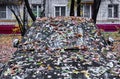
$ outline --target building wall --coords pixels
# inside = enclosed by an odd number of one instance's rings
[[[43,0],[29,0],[29,3],[32,4],[41,4]]]
[[[110,4],[110,0],[102,0],[102,3],[101,3],[97,18],[97,23],[100,24],[107,23],[105,24],[110,23],[120,23],[120,2],[117,1],[119,0],[113,0],[113,4],[119,4],[119,9],[118,7],[119,11],[118,9],[119,13],[119,18],[113,19],[109,19],[108,16],[108,4]],[[46,5],[47,3],[45,10],[45,16],[50,16],[55,17],[55,6],[66,6],[66,16],[69,16],[70,11],[70,7],[68,5],[68,0],[46,0]],[[7,8],[7,13],[6,11],[7,18],[6,19],[2,20],[4,19],[0,19],[0,22],[1,20],[5,21],[4,20],[15,20],[15,18],[11,11]],[[29,0],[30,6],[33,4],[43,4],[43,0]],[[23,5],[20,6],[20,12],[22,16],[23,14]],[[0,24],[7,24],[3,22],[2,22],[1,21]],[[11,23],[11,22],[6,23],[9,24]],[[93,0],[89,0],[87,1],[91,1]],[[30,17],[29,18],[30,20]]]
[[[70,15],[69,14],[69,7],[67,6],[68,2],[68,0],[45,0],[48,2],[45,2],[49,5],[46,5],[46,14],[45,12],[46,16],[50,16],[55,17],[55,6],[66,6],[66,16]]]
[[[6,18],[0,18],[0,25],[6,25],[11,24],[11,25],[15,24],[15,20],[13,23],[13,19],[14,21],[15,19],[11,11],[10,12],[10,8],[9,10],[7,5],[6,7]],[[1,5],[0,7],[2,7]]]
[[[111,30],[112,29],[116,29],[115,25],[116,26],[120,26],[120,2],[117,1],[119,0],[112,0],[113,2],[113,4],[119,4],[118,9],[119,9],[118,12],[119,10],[118,14],[119,12],[118,16],[119,14],[118,18],[111,18],[113,19],[108,18],[108,4],[111,4],[110,0],[102,0],[102,2],[100,6],[97,18],[97,24],[100,24],[98,25],[101,29],[101,25],[103,29]],[[70,6],[68,6],[68,0],[46,0],[45,15],[46,17],[50,16],[48,17],[52,16],[50,17],[55,17],[55,6],[65,6],[66,8],[65,12],[66,10],[66,12],[65,16],[69,16],[70,12]],[[0,19],[0,31],[4,31],[3,32],[7,29],[3,27],[7,27],[9,29],[6,31],[10,31],[12,32],[13,25],[14,27],[17,23],[17,22],[14,16],[11,11],[7,8],[6,9],[6,19]],[[29,2],[32,9],[32,5],[36,4],[39,5],[39,3],[42,7],[43,3],[44,0],[29,0]],[[87,4],[87,3],[86,1],[88,1],[88,4],[89,4],[91,5],[93,0],[88,0],[84,0],[83,3],[83,4]],[[22,16],[23,18],[23,5],[24,4],[20,5],[20,13]],[[28,14],[29,20],[31,19],[29,15]],[[110,24],[108,25],[105,24]],[[1,28],[2,26],[2,30]],[[88,11],[87,12],[88,14]],[[76,13],[75,14],[76,16]]]
[[[111,4],[110,0],[102,0],[102,2],[100,6],[100,7],[97,18],[97,23],[100,24],[120,24],[120,2],[117,1],[119,0],[113,0],[113,4],[118,4],[118,18],[108,18],[108,4]]]

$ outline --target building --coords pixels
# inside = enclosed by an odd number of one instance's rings
[[[14,7],[14,8],[19,8],[16,10],[17,13],[17,10],[20,10],[20,12],[23,12],[22,8],[23,6],[21,6],[21,4],[22,2],[20,3],[18,2],[18,0],[14,0],[14,3],[13,0],[6,0],[6,1],[5,0],[2,0],[0,1],[0,35],[1,33],[6,34],[6,33],[9,34],[12,33],[12,30],[15,26],[17,24],[17,22],[14,15],[12,13],[9,8],[10,6],[13,5],[12,7]],[[13,4],[16,4],[16,5]],[[16,6],[17,5],[17,6]],[[15,6],[15,7],[14,7]]]
[[[109,0],[102,0],[102,1],[99,11],[97,18],[97,23],[99,28],[100,27],[101,28],[110,31],[108,30],[113,30],[113,31],[117,29],[115,28],[120,28],[120,0],[111,0],[114,2],[112,2]]]
[[[116,30],[116,27],[120,27],[120,0],[113,0],[113,2],[112,2],[109,0],[102,0],[98,14],[97,19],[97,24],[99,28],[104,29],[108,31],[112,30]],[[48,17],[53,16],[51,17],[62,16],[69,16],[70,12],[70,6],[68,5],[69,0],[46,0],[46,2],[45,11],[45,16]],[[4,5],[4,7],[1,3],[0,6],[0,29],[1,29],[1,26],[3,31],[4,31],[3,29],[7,30],[6,29],[6,27],[12,27],[16,25],[17,23],[14,16],[10,10],[8,9],[8,5]],[[89,18],[91,18],[92,14],[92,8],[93,0],[82,0],[81,5],[81,12],[80,12],[82,17]],[[45,1],[45,0],[29,0],[31,8],[32,8],[34,15],[35,13],[36,18],[40,17],[41,15],[42,10],[43,12],[43,5],[44,5],[43,1]],[[23,13],[23,4],[20,5],[18,5],[19,7],[18,11],[19,9],[21,16]],[[2,31],[0,30],[0,34]],[[75,13],[76,15],[76,12]]]

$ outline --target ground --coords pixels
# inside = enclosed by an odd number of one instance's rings
[[[0,35],[0,64],[2,62],[3,63],[7,62],[15,51],[16,51],[16,47],[15,49],[12,44],[13,39],[17,38],[20,39],[21,39],[21,36],[17,34],[18,35],[13,35],[9,34],[11,35]],[[114,51],[119,51],[120,53],[120,34],[117,33],[119,32],[103,32],[103,33],[105,37],[106,40],[110,35],[115,41],[114,44]]]
[[[115,41],[114,42],[114,51],[118,50],[116,51],[120,52],[120,33],[116,32],[103,32],[105,39],[108,39],[108,37],[112,37]]]
[[[12,40],[15,38],[19,38],[20,39],[21,38],[20,35],[10,35],[12,34],[8,35],[2,35],[4,34],[0,35],[0,64],[1,62],[4,63],[6,62],[11,58],[12,54],[16,51],[16,47],[15,49],[12,44]]]

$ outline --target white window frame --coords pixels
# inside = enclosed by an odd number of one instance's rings
[[[119,13],[118,12],[118,17],[114,17],[114,11],[115,11],[114,7],[108,7],[108,19],[117,19],[119,17]],[[109,9],[113,10],[112,11],[112,17],[109,17]],[[112,5],[112,4],[108,4],[111,5]],[[117,9],[119,9],[118,7]],[[113,4],[113,5],[114,5],[115,4]]]
[[[89,7],[90,11],[89,10],[90,17],[86,17],[87,18],[92,18],[92,5],[88,5],[91,7]],[[83,10],[82,8],[83,12],[83,17],[85,17],[85,16],[84,12],[85,14],[85,5],[86,5],[88,4],[83,4]]]
[[[39,14],[41,7],[41,5],[36,4],[32,4],[32,8],[34,5],[36,6],[37,14],[36,18],[39,18],[40,16],[40,12]]]
[[[55,12],[56,14],[55,7],[66,7],[65,8],[65,16],[67,16],[67,5],[58,5],[54,4],[54,17],[56,17],[56,16]],[[60,9],[60,16],[61,14],[61,8]]]
[[[108,18],[114,18],[114,7],[108,7]],[[112,11],[112,17],[109,17],[109,9],[113,10]]]

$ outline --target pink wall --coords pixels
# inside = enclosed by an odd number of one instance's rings
[[[104,29],[104,31],[112,31],[110,32],[114,31],[117,31],[117,27],[116,29],[117,26],[120,30],[120,24],[97,24],[97,27],[100,29]],[[15,28],[15,25],[0,25],[0,34],[12,34],[12,32],[13,34],[12,29]]]
[[[117,31],[117,27],[118,28],[120,29],[120,24],[97,24],[97,27],[100,29],[104,29],[104,31]]]
[[[12,29],[15,28],[15,25],[0,25],[0,34],[12,34],[13,33]]]

